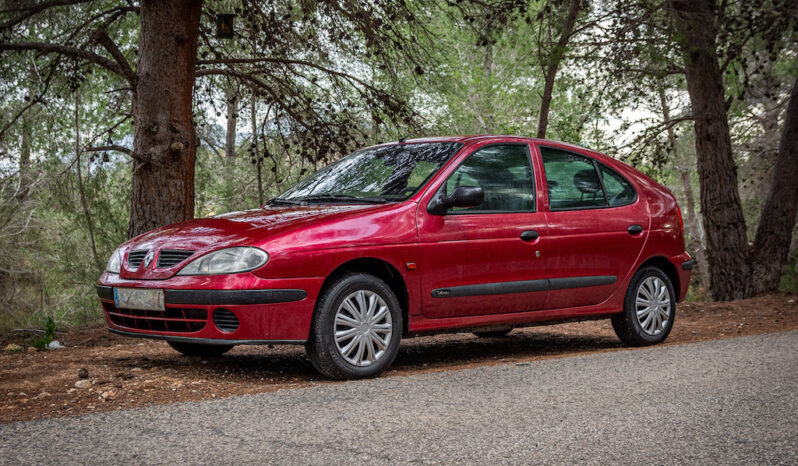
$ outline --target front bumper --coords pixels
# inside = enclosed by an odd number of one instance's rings
[[[168,280],[124,280],[113,274],[105,273],[101,278],[97,290],[110,331],[121,335],[211,344],[244,344],[303,343],[308,337],[315,302],[324,277],[272,280],[265,280],[248,273],[230,276],[178,277]],[[116,308],[114,301],[113,287],[164,289],[165,311],[149,311]],[[238,324],[234,329],[219,322],[229,322],[231,313]],[[217,321],[220,315],[226,316]]]

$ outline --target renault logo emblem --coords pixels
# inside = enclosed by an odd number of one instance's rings
[[[149,251],[146,255],[142,263],[142,267],[145,268],[149,267],[153,260],[155,255],[154,251]]]

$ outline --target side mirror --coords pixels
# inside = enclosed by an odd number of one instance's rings
[[[441,192],[436,195],[430,202],[427,209],[430,214],[437,215],[445,215],[448,210],[454,207],[468,208],[469,207],[476,207],[480,205],[484,202],[484,192],[481,187],[471,186],[460,186],[455,189],[450,196],[446,196]]]

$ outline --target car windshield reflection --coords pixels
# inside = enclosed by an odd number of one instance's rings
[[[272,204],[337,203],[383,203],[401,201],[410,197],[462,147],[462,143],[444,142],[395,144],[375,147],[358,151],[316,172],[270,202]]]

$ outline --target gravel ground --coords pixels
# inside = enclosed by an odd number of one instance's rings
[[[798,330],[790,332],[576,357],[505,364],[317,386],[220,399],[4,425],[0,426],[0,464],[153,463],[409,463],[576,463],[740,463],[795,464],[798,460]]]
[[[125,338],[112,335],[104,327],[75,328],[57,336],[67,348],[54,351],[34,351],[25,347],[26,337],[14,333],[16,340],[3,342],[0,346],[12,343],[21,345],[22,353],[0,352],[0,424],[181,402],[259,393],[331,383],[319,376],[306,359],[302,346],[240,346],[220,358],[184,358],[162,341]],[[612,330],[609,319],[513,330],[508,337],[481,339],[467,333],[436,335],[403,340],[396,361],[382,377],[401,376],[506,363],[518,363],[612,351],[635,351],[622,345]],[[798,305],[794,294],[774,294],[738,301],[713,303],[691,302],[679,303],[674,328],[664,345],[673,345],[798,329]]]

